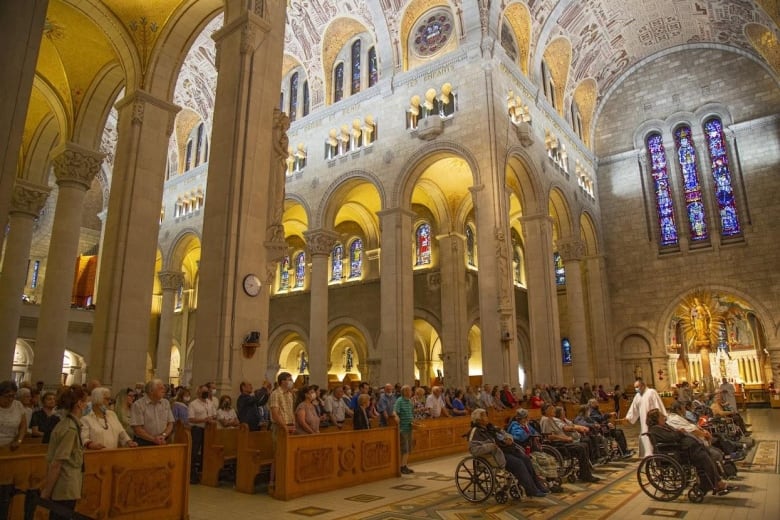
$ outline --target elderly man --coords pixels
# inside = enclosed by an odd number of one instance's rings
[[[164,445],[173,428],[174,420],[169,401],[163,398],[165,391],[165,386],[161,379],[153,379],[144,385],[145,395],[134,402],[131,411],[130,423],[134,432],[134,440],[141,446]]]
[[[344,398],[344,390],[342,386],[336,386],[330,394],[326,396],[324,404],[324,409],[328,416],[331,424],[335,424],[337,428],[341,429],[346,418],[348,417],[352,417],[354,413],[348,406]]]
[[[430,395],[426,399],[425,408],[428,415],[432,418],[437,418],[443,416],[448,417],[450,414],[447,409],[442,396],[442,388],[438,386],[434,386]]]
[[[397,396],[394,391],[393,385],[389,383],[386,383],[382,393],[379,397],[376,408],[379,415],[379,426],[387,426],[389,417],[394,415],[394,407]]]
[[[636,378],[634,385],[635,395],[625,417],[631,424],[635,424],[639,419],[640,423],[640,457],[646,457],[653,454],[652,444],[649,438],[643,434],[648,432],[648,428],[646,418],[648,411],[658,408],[665,417],[666,410],[660,397],[654,389],[648,388],[642,378]]]
[[[554,418],[556,407],[546,402],[542,407],[542,412],[543,416],[540,422],[541,433],[549,440],[555,443],[557,448],[563,449],[579,460],[579,472],[578,476],[581,481],[593,483],[601,482],[600,478],[593,476],[591,471],[592,467],[589,460],[587,444],[576,441],[563,430],[560,422],[556,422]]]
[[[727,397],[727,392],[724,391],[720,392],[716,392],[714,400],[710,407],[714,416],[724,418],[731,418],[737,426],[739,426],[745,436],[749,436],[753,433],[747,430],[747,425],[742,418],[739,413],[729,407],[726,401]]]

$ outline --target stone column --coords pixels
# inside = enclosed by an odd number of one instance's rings
[[[96,273],[100,273],[100,266],[105,238],[105,233],[107,214],[107,208],[98,213],[97,216],[101,222],[100,237],[98,247]],[[93,292],[93,304],[97,305],[99,286],[99,277],[96,277]]]
[[[89,374],[107,386],[118,388],[131,386],[146,379],[146,356],[155,351],[156,339],[151,337],[148,325],[151,314],[160,213],[169,139],[178,107],[141,90],[132,90],[115,105],[118,111],[118,135],[107,219],[105,223],[99,273],[100,293],[94,317]]]
[[[72,297],[75,261],[78,251],[84,197],[101,165],[104,155],[69,142],[52,151],[52,162],[58,188],[57,200],[47,262],[42,301],[36,335],[34,377],[45,382],[46,386],[59,388],[61,378],[62,364],[66,343]]]
[[[7,380],[11,376],[16,342],[18,335],[23,293],[27,278],[29,257],[35,219],[40,213],[50,192],[50,188],[34,184],[18,178],[14,186],[9,217],[9,225],[0,281],[0,377]]]
[[[48,4],[48,0],[29,0],[21,2],[0,1],[0,20],[3,20],[3,29],[0,35],[0,69],[3,73],[0,79],[0,117],[0,217],[4,226],[6,217],[11,209],[18,172],[19,156],[40,46],[43,39],[43,32]],[[10,377],[10,372],[0,373],[0,377]]]
[[[170,366],[171,350],[173,335],[173,326],[176,294],[183,283],[183,273],[174,271],[161,271],[158,274],[162,289],[162,297],[156,359],[156,376],[168,384],[170,377]]]
[[[570,239],[558,241],[558,251],[564,263],[566,274],[566,293],[568,312],[568,324],[569,338],[572,348],[572,359],[574,379],[574,384],[579,386],[586,382],[592,382],[592,375],[591,350],[588,340],[581,265],[581,260],[586,248],[584,242],[579,239],[570,238]]]
[[[441,281],[441,310],[442,328],[441,332],[442,352],[444,367],[443,373],[446,386],[465,388],[468,384],[468,356],[469,352],[468,337],[467,304],[466,272],[465,261],[465,237],[456,233],[450,233],[436,237],[439,242],[439,246]]]
[[[220,391],[235,391],[243,374],[261,374],[273,360],[268,359],[269,285],[279,257],[286,249],[281,219],[283,211],[289,119],[277,109],[281,81],[284,39],[286,2],[263,0],[225,0],[225,19],[223,27],[212,35],[217,45],[217,63],[219,82],[215,99],[209,171],[219,173],[209,175],[204,213],[202,249],[199,283],[199,305],[195,336],[197,340],[193,350],[193,381],[215,380]],[[250,360],[241,355],[242,340],[251,331],[259,331],[261,348]],[[258,297],[248,296],[240,287],[247,274],[255,274],[266,281]]]
[[[525,243],[530,332],[532,374],[529,384],[564,384],[563,378],[557,294],[554,275],[552,231],[552,218],[547,215],[540,214],[521,218]]]
[[[381,305],[379,348],[381,363],[376,381],[391,382],[399,382],[403,384],[411,384],[414,379],[414,311],[412,258],[413,232],[412,225],[414,213],[398,208],[381,211],[377,213],[380,220],[381,236],[381,272],[380,285]]]
[[[329,357],[328,328],[329,319],[328,308],[328,264],[329,256],[338,238],[337,234],[324,230],[305,232],[311,263],[310,298],[310,310],[309,343],[308,348],[309,362],[310,384],[315,384],[322,388],[327,388]]]
[[[620,380],[620,373],[616,363],[617,355],[612,338],[610,334],[608,288],[604,255],[594,255],[583,258],[585,270],[586,297],[589,321],[588,320],[591,342],[590,347],[593,359],[599,361],[592,365],[593,374],[600,384],[605,384]]]

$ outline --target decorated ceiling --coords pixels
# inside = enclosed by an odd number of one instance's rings
[[[363,34],[376,43],[382,74],[403,72],[410,65],[407,60],[409,35],[422,15],[434,8],[447,9],[451,14],[453,34],[462,45],[473,33],[479,38],[493,38],[500,43],[501,25],[511,26],[518,44],[517,70],[538,83],[543,58],[556,79],[556,88],[566,99],[575,99],[592,114],[598,114],[598,106],[636,66],[653,59],[663,59],[668,51],[687,45],[716,45],[735,49],[762,62],[777,75],[780,70],[780,0],[327,0],[288,0],[284,68],[302,66],[310,83],[313,110],[327,103],[326,82],[336,54],[356,35]],[[22,148],[26,151],[43,126],[55,121],[61,140],[72,139],[86,98],[114,74],[110,105],[121,88],[148,87],[159,75],[161,48],[177,39],[190,46],[180,52],[188,57],[168,88],[175,102],[192,109],[208,122],[216,79],[216,54],[210,36],[221,24],[222,0],[50,0]],[[200,21],[193,22],[193,12],[197,10]],[[503,52],[499,43],[493,52]],[[100,113],[109,113],[105,105]]]

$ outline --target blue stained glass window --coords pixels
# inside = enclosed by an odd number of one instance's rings
[[[715,192],[720,216],[721,228],[721,235],[726,236],[736,235],[741,232],[732,185],[722,125],[720,119],[714,118],[707,121],[704,126],[711,163],[713,179],[715,186]]]
[[[378,65],[376,49],[372,46],[368,52],[368,65],[369,69],[368,86],[370,87],[374,85],[378,82]]]
[[[353,43],[351,50],[351,61],[352,65],[351,70],[351,94],[354,94],[360,91],[361,81],[361,41],[359,39]]]
[[[572,357],[571,346],[570,341],[566,338],[562,338],[561,342],[562,346],[562,359],[564,365],[572,365]]]
[[[310,103],[309,90],[308,81],[304,81],[303,86],[303,115],[304,117],[308,115],[310,111]]]
[[[424,223],[419,225],[416,231],[416,266],[429,265],[431,262],[430,224]]]
[[[290,286],[289,274],[290,266],[290,261],[289,256],[285,256],[280,263],[279,290],[289,290]]]
[[[669,182],[666,155],[660,134],[653,134],[646,139],[651,162],[651,174],[653,178],[660,232],[662,246],[678,244],[678,237],[675,223],[673,203]]]
[[[301,288],[304,286],[305,274],[305,253],[301,252],[295,257],[295,288]]]
[[[350,245],[350,278],[359,278],[362,274],[362,251],[363,249],[362,240],[358,238],[353,241]]]
[[[338,243],[334,247],[332,251],[331,260],[331,281],[338,281],[342,279],[343,273],[343,248],[342,244]]]
[[[296,121],[297,112],[298,96],[298,80],[299,76],[297,71],[290,77],[290,91],[289,106],[289,110],[288,114],[290,122]]]
[[[561,255],[556,252],[553,254],[555,277],[555,281],[557,285],[565,285],[566,281],[564,264]]]
[[[30,283],[32,289],[37,288],[40,268],[40,260],[35,260],[33,264],[33,268],[31,284]]]
[[[468,265],[474,267],[475,265],[475,245],[474,234],[473,230],[470,226],[466,226],[465,232],[466,238],[466,247],[467,261]]]
[[[338,102],[343,98],[344,78],[344,64],[343,62],[336,65],[334,75],[334,102]]]
[[[704,207],[696,163],[696,153],[691,133],[690,126],[681,126],[675,131],[674,135],[678,158],[683,178],[685,202],[689,220],[691,240],[696,241],[704,240],[708,238]]]

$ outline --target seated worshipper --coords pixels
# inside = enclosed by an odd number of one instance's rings
[[[742,446],[722,438],[722,447],[728,447],[729,451],[723,450],[713,444],[715,440],[710,432],[703,429],[687,420],[683,417],[684,407],[681,402],[673,402],[668,411],[666,425],[674,429],[689,434],[696,438],[702,445],[706,447],[708,452],[721,470],[724,459],[735,461],[743,460],[745,456],[744,452],[740,449]]]
[[[564,491],[559,482],[558,465],[558,461],[551,455],[542,451],[541,436],[529,422],[528,411],[520,407],[516,413],[515,417],[510,420],[506,431],[513,437],[514,441],[524,447],[526,452],[531,457],[537,475],[547,479],[551,492],[556,493]]]
[[[414,396],[412,397],[413,411],[414,420],[423,419],[429,417],[425,406],[426,401],[425,390],[423,387],[417,387],[414,391]]]
[[[604,388],[601,384],[597,386],[596,396],[599,402],[600,401],[606,402],[610,399]]]
[[[442,416],[449,416],[449,412],[446,408],[442,395],[442,389],[439,385],[432,388],[432,392],[426,399],[425,407],[427,415],[434,419]]]
[[[487,412],[483,409],[477,409],[471,414],[472,426],[468,436],[470,451],[472,455],[482,457],[489,461],[493,466],[504,467],[516,477],[528,496],[535,497],[544,497],[550,492],[538,479],[535,475],[530,458],[521,450],[516,448],[511,435],[496,428],[488,422]]]
[[[544,403],[544,402],[541,396],[541,389],[535,388],[532,396],[530,400],[530,404],[532,409],[540,409]]]
[[[580,404],[587,404],[588,401],[596,397],[593,392],[588,382],[583,384],[582,390],[579,397],[580,399]]]
[[[752,431],[748,431],[746,424],[738,412],[734,410],[729,409],[725,399],[725,393],[721,391],[715,393],[715,396],[714,400],[710,406],[712,412],[715,417],[728,418],[732,419],[737,426],[742,430],[742,433],[746,436],[752,435]]]
[[[736,487],[730,487],[720,478],[717,467],[702,444],[691,436],[673,429],[666,424],[666,417],[660,409],[653,409],[648,411],[646,419],[649,434],[653,444],[661,443],[674,444],[679,446],[681,450],[687,450],[689,460],[696,470],[699,481],[699,486],[705,493],[712,490],[713,494],[724,495]]]
[[[605,429],[601,432],[615,439],[620,449],[622,456],[626,458],[630,458],[634,455],[634,451],[628,449],[625,435],[623,431],[615,426],[611,419],[617,416],[615,412],[604,414],[600,411],[598,402],[593,399],[588,402],[589,410],[589,415],[592,420],[600,424]]]
[[[492,393],[492,385],[486,383],[483,388],[479,391],[477,406],[487,410],[494,408]]]
[[[555,411],[555,422],[559,424],[564,432],[575,440],[581,442],[587,446],[589,459],[594,463],[599,457],[599,441],[591,432],[589,427],[582,426],[574,423],[566,417],[565,410],[563,406],[556,406]]]
[[[329,418],[329,422],[336,425],[339,429],[343,428],[344,421],[348,417],[352,417],[354,412],[350,409],[349,409],[344,400],[344,390],[342,386],[338,386],[333,389],[332,393],[327,396],[325,400],[324,407],[325,411]]]
[[[369,410],[370,398],[369,394],[360,394],[358,398],[358,408],[354,411],[353,424],[353,429],[355,430],[370,429],[370,414]]]
[[[452,416],[464,416],[468,413],[464,404],[463,399],[463,391],[457,389],[454,393],[452,400]]]
[[[18,389],[16,383],[9,380],[0,382],[0,447],[8,446],[11,451],[17,450],[23,441],[29,424],[23,406],[19,401],[15,399]]]
[[[496,410],[504,410],[506,407],[501,400],[500,390],[498,386],[493,388],[491,393],[492,407]]]
[[[317,385],[307,385],[302,388],[299,393],[299,403],[295,410],[296,426],[296,433],[301,434],[310,434],[319,433],[319,426],[320,420],[315,406],[313,402],[316,398],[318,394],[318,389]]]
[[[500,399],[503,405],[507,408],[516,408],[519,404],[515,398],[508,384],[504,384],[501,391],[500,395]]]
[[[591,470],[591,465],[589,460],[587,444],[577,442],[564,432],[560,424],[554,421],[555,407],[546,402],[542,409],[543,416],[540,421],[541,432],[548,440],[553,442],[555,446],[565,450],[578,459],[579,463],[579,471],[578,478],[585,482],[595,483],[601,481],[601,479],[592,475]]]
[[[478,406],[478,395],[471,386],[467,386],[465,393],[463,397],[463,403],[467,410],[475,410]]]
[[[222,395],[219,400],[219,406],[216,412],[217,428],[221,429],[230,428],[237,428],[239,424],[239,421],[236,413],[232,406],[232,401],[229,395]]]
[[[32,437],[42,437],[42,444],[48,444],[51,432],[61,418],[55,411],[56,400],[56,396],[54,392],[44,392],[42,399],[42,408],[34,412],[30,423],[31,433]]]
[[[17,399],[22,405],[24,409],[25,415],[26,432],[30,433],[29,425],[32,418],[33,413],[34,413],[32,393],[30,388],[22,387],[18,389],[17,395]]]
[[[82,443],[85,449],[95,450],[108,449],[114,449],[120,446],[127,447],[135,447],[139,445],[131,439],[113,411],[108,409],[108,405],[111,398],[109,388],[99,387],[93,390],[91,395],[92,405],[92,412],[80,418],[80,434]]]

